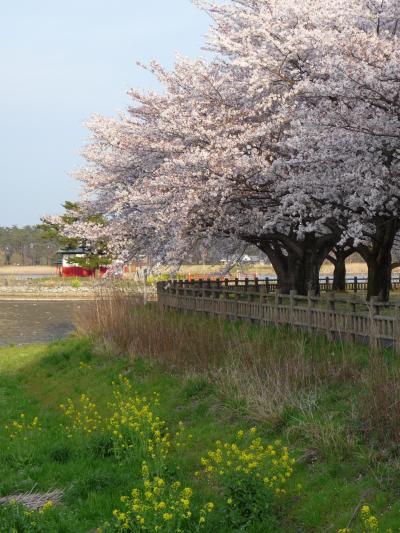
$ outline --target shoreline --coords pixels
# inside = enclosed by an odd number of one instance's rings
[[[19,294],[12,294],[0,295],[0,302],[3,301],[95,301],[96,298],[95,295],[89,295],[85,296],[77,295],[78,296],[72,295],[60,294],[62,295],[53,294],[46,296],[39,294],[26,294],[23,293]]]

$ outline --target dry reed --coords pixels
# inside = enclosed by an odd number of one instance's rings
[[[114,290],[99,295],[90,314],[79,318],[78,324],[80,333],[92,335],[103,351],[112,354],[127,354],[133,357],[138,355],[155,359],[169,368],[190,373],[206,373],[208,378],[218,385],[220,392],[230,398],[235,397],[243,401],[254,419],[262,420],[279,418],[286,407],[300,407],[316,394],[321,384],[348,380],[358,380],[359,370],[343,353],[335,354],[325,343],[313,349],[306,345],[306,338],[300,334],[289,336],[286,330],[273,330],[265,328],[254,329],[245,324],[239,325],[193,315],[189,316],[181,313],[163,312],[156,304],[144,305],[140,298],[130,296],[123,292]]]
[[[371,359],[367,369],[363,377],[363,386],[360,405],[361,418],[364,425],[364,429],[367,435],[375,439],[381,444],[399,443],[400,439],[400,369],[397,367],[390,368],[382,358],[375,354]]]

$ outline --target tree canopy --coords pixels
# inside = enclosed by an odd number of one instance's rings
[[[335,248],[356,249],[368,263],[370,296],[389,298],[391,251],[400,225],[399,152],[400,82],[400,4],[394,0],[333,0],[233,0],[225,4],[197,1],[213,20],[205,45],[213,54],[210,60],[194,60],[178,57],[172,72],[153,62],[148,66],[162,85],[162,93],[131,91],[132,104],[124,115],[111,119],[96,115],[88,124],[92,137],[84,152],[88,164],[77,174],[83,185],[80,217],[70,225],[69,233],[92,241],[105,240],[114,254],[125,259],[150,250],[161,259],[175,259],[202,240],[227,237],[227,242],[246,242],[257,246],[270,257],[283,290],[297,289],[302,295],[310,289],[318,290],[318,272],[323,261]],[[89,218],[101,212],[107,224]]]

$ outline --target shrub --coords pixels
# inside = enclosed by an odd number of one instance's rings
[[[207,456],[201,458],[202,471],[196,474],[212,477],[221,485],[227,504],[227,517],[230,525],[234,527],[244,527],[249,525],[255,520],[261,521],[265,524],[269,523],[271,527],[275,521],[276,498],[286,495],[288,483],[293,473],[294,459],[290,457],[288,449],[278,440],[271,444],[264,444],[260,437],[255,437],[256,428],[252,428],[247,432],[239,431],[233,443],[217,441],[215,450],[208,451]]]
[[[88,436],[101,429],[104,423],[100,414],[98,413],[96,404],[92,402],[86,394],[81,394],[78,405],[76,405],[72,400],[68,398],[66,404],[61,404],[60,407],[66,417],[70,420],[70,424],[64,427],[66,428],[68,438],[72,438],[73,434],[81,434],[82,433]]]
[[[148,466],[145,461],[142,466],[142,485],[140,489],[134,488],[129,496],[120,497],[123,505],[123,510],[115,509],[113,513],[114,520],[105,526],[105,531],[157,531],[170,532],[174,531],[193,532],[204,528],[207,522],[208,514],[214,510],[214,504],[210,501],[200,509],[196,508],[192,502],[193,490],[188,487],[183,487],[179,481],[169,482],[158,476],[151,478]]]
[[[105,456],[113,454],[120,460],[130,457],[139,460],[146,458],[151,462],[156,472],[160,473],[162,469],[171,445],[171,439],[166,423],[155,414],[159,401],[159,396],[154,392],[151,399],[133,392],[131,384],[126,377],[119,375],[118,381],[112,383],[113,391],[113,401],[108,403],[109,415],[103,415],[98,412],[96,404],[85,394],[81,395],[77,404],[70,399],[60,406],[68,421],[65,427],[68,438],[79,437],[92,437],[87,443],[96,455]],[[175,436],[177,446],[181,446],[183,426],[181,424]]]

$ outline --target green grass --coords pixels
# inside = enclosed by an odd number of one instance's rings
[[[69,440],[62,428],[65,418],[59,407],[68,397],[76,401],[82,393],[88,394],[101,412],[106,411],[112,392],[112,383],[122,373],[129,378],[138,394],[150,396],[154,391],[160,394],[159,416],[166,420],[172,433],[182,419],[193,437],[191,444],[183,452],[172,454],[169,469],[184,482],[192,486],[201,501],[216,500],[217,508],[212,524],[205,531],[227,532],[222,499],[208,482],[194,479],[193,474],[199,467],[199,460],[217,439],[229,441],[239,428],[248,428],[255,425],[248,411],[235,400],[221,394],[217,387],[201,376],[187,377],[165,370],[157,363],[144,359],[113,358],[95,355],[89,339],[72,338],[45,346],[4,347],[0,352],[0,496],[30,491],[45,491],[60,487],[65,493],[62,504],[52,509],[48,528],[39,531],[88,532],[111,518],[113,509],[120,506],[120,496],[128,493],[140,477],[140,461],[118,463],[107,451],[107,443],[98,437]],[[359,502],[364,500],[371,505],[383,531],[390,527],[398,532],[400,524],[400,502],[398,494],[400,483],[400,470],[396,446],[385,456],[380,457],[377,451],[372,452],[356,426],[351,433],[348,428],[358,424],[349,408],[354,398],[354,390],[350,383],[329,384],[319,390],[317,403],[312,408],[290,409],[276,421],[257,424],[259,433],[267,443],[281,437],[296,458],[294,484],[300,483],[303,487],[300,495],[290,495],[280,511],[278,527],[255,521],[247,531],[300,533],[334,531],[346,525]],[[38,415],[43,430],[34,442],[11,443],[3,427],[22,413],[29,420]],[[367,351],[358,347],[354,357],[360,367],[368,365]],[[352,531],[362,531],[357,520],[352,526]]]

